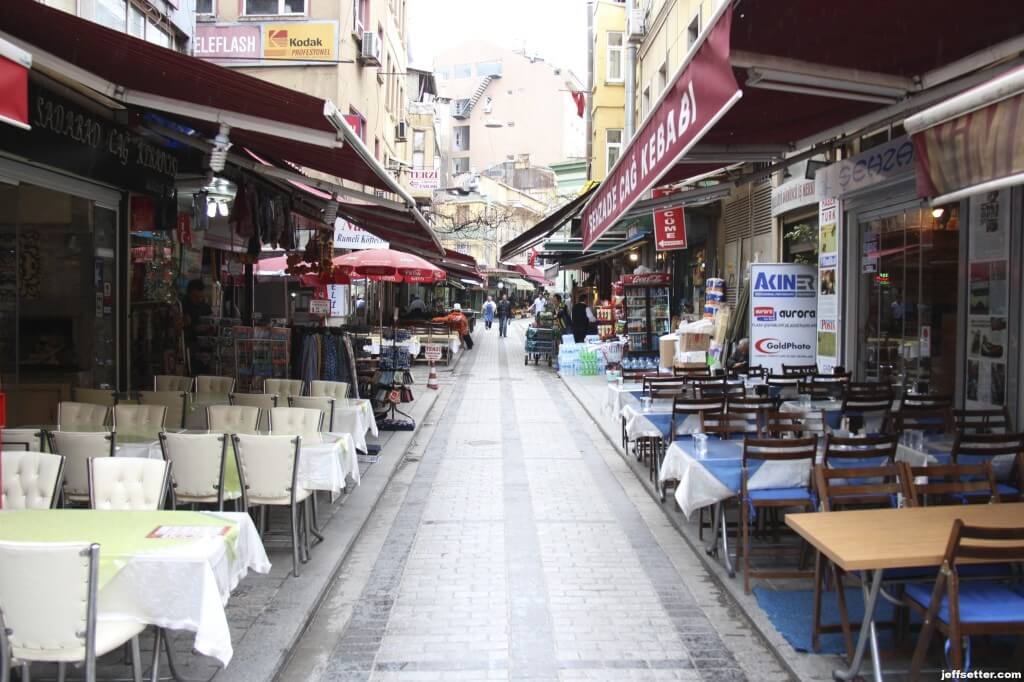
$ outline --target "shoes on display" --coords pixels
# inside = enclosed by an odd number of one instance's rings
[[[999,344],[993,344],[988,341],[987,337],[983,337],[981,343],[981,354],[983,357],[996,358],[1002,357],[1003,353],[1003,346]]]
[[[991,330],[994,331],[1001,331],[1006,329],[1006,318],[998,317],[993,317],[990,322]]]

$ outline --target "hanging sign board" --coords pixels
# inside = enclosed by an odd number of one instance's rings
[[[326,299],[312,299],[309,303],[309,313],[312,315],[328,316],[330,314],[331,306],[330,300]]]
[[[682,205],[664,210],[654,211],[655,242],[657,251],[682,250],[687,248],[687,238],[684,214]]]
[[[839,356],[839,336],[838,332],[840,321],[839,299],[841,282],[840,261],[838,256],[840,240],[838,202],[833,197],[819,201],[819,245],[817,319],[818,328],[817,341],[817,362],[820,373],[831,373],[836,365],[840,365]]]
[[[338,249],[360,250],[377,249],[389,249],[389,243],[339,217],[335,222],[333,245]]]
[[[764,367],[773,373],[782,374],[782,365],[809,365],[815,363],[816,344],[817,286],[814,265],[785,263],[764,264],[756,263],[750,266],[751,295],[750,302],[749,365]]]
[[[443,345],[439,344],[427,344],[423,345],[425,358],[429,361],[439,361],[442,359],[443,349]]]

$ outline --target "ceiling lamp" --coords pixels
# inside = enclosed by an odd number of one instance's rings
[[[337,218],[338,208],[337,194],[332,194],[330,199],[325,206],[323,212],[322,219],[325,224],[333,229]]]
[[[213,146],[210,153],[210,169],[216,173],[222,172],[226,164],[227,154],[232,145],[229,139],[230,127],[226,124],[222,123],[216,136],[213,141]]]

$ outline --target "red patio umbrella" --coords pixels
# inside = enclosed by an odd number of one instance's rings
[[[373,249],[353,252],[332,259],[335,269],[350,277],[365,277],[378,281],[422,283],[442,282],[447,276],[444,270],[415,255],[386,249]]]

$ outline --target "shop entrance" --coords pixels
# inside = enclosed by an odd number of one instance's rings
[[[854,352],[859,376],[866,380],[890,380],[906,385],[917,383],[931,392],[953,395],[956,385],[958,272],[959,260],[959,212],[957,206],[933,210],[916,202],[869,213],[859,213],[855,218],[860,246],[856,269],[849,279],[857,288],[857,346]]]

